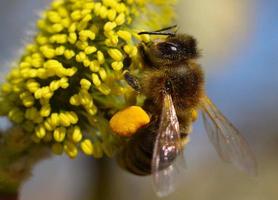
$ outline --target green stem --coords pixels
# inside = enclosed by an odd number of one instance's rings
[[[37,144],[33,143],[30,137],[30,134],[25,133],[21,128],[17,127],[13,127],[4,133],[2,131],[0,134],[0,200],[11,199],[16,199],[20,187],[25,180],[30,176],[33,166],[39,161],[45,158],[48,154],[48,150],[41,144]]]

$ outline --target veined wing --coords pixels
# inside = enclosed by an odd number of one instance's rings
[[[180,139],[179,123],[172,100],[171,96],[169,94],[165,94],[163,101],[163,105],[162,110],[159,127],[154,145],[154,149],[152,161],[152,170],[153,180],[154,186],[158,196],[164,196],[172,192],[175,188],[179,179],[179,173],[183,168],[179,165],[183,165],[183,156],[181,152],[182,150]]]
[[[202,114],[206,131],[208,135],[210,140],[214,146],[220,157],[224,160],[232,163],[241,170],[246,172],[250,175],[256,175],[256,161],[250,148],[248,144],[244,138],[234,126],[217,108],[211,101],[208,97],[204,97],[201,101]]]

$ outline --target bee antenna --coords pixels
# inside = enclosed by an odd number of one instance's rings
[[[177,26],[178,25],[175,25],[168,27],[154,31],[147,31],[139,32],[138,35],[146,34],[153,35],[162,35],[175,36],[176,34],[176,32],[177,30],[174,31],[174,33],[170,32],[162,32],[165,31],[170,30],[176,28]]]
[[[160,32],[172,29],[177,28],[177,25],[173,25],[165,28],[163,28],[152,32]]]
[[[165,32],[167,33],[155,32],[149,32],[145,31],[143,32],[139,32],[138,35],[148,34],[151,35],[161,35],[174,36],[177,34],[173,33],[169,33]]]

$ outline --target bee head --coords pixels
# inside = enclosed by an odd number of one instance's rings
[[[139,49],[144,60],[147,60],[147,64],[153,65],[157,67],[161,66],[165,66],[181,64],[185,62],[190,59],[196,59],[199,55],[197,47],[197,43],[195,39],[191,36],[184,34],[171,34],[165,39],[157,39],[148,43],[143,43]]]

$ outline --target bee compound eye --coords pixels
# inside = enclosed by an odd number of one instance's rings
[[[170,55],[175,54],[178,52],[178,45],[174,43],[168,42],[164,42],[160,44],[159,45],[159,49],[162,53],[162,54],[166,55]]]

